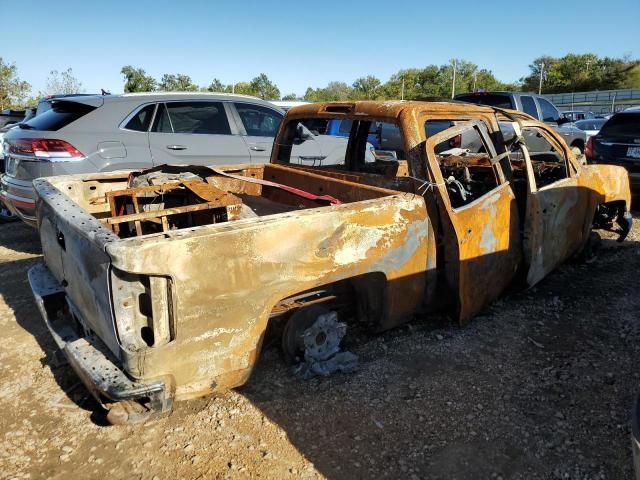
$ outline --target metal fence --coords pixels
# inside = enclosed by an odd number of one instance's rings
[[[620,111],[630,106],[640,105],[640,89],[627,89],[598,91],[552,94],[543,95],[553,103],[561,110],[583,110],[590,111],[594,113],[610,113]]]

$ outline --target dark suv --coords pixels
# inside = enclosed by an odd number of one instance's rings
[[[598,134],[589,138],[585,152],[588,163],[614,164],[625,167],[629,173],[631,188],[634,193],[640,193],[640,109],[630,109],[615,114],[603,125]]]

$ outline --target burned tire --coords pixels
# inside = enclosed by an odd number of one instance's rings
[[[313,325],[320,316],[331,312],[326,307],[319,305],[312,305],[310,306],[301,308],[294,313],[288,320],[283,332],[282,339],[282,347],[286,361],[290,364],[295,364],[301,362],[304,358],[304,353],[305,347],[303,338],[303,334]]]

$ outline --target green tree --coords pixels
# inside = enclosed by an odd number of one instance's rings
[[[378,98],[377,97],[378,90],[381,85],[381,81],[374,76],[368,74],[368,76],[359,78],[355,80],[352,86],[355,91],[355,95],[357,98],[372,99]]]
[[[125,77],[124,93],[135,92],[150,92],[156,90],[157,86],[157,83],[154,78],[146,74],[145,70],[141,68],[135,68],[130,65],[122,66],[121,73]]]
[[[621,85],[622,88],[640,88],[640,62],[637,63],[628,70],[626,76]]]
[[[382,98],[389,99],[412,99],[417,98],[422,95],[420,91],[421,86],[418,82],[418,78],[420,74],[421,70],[416,68],[412,68],[408,69],[404,69],[394,73],[386,83],[382,85],[380,94]]]
[[[0,110],[10,108],[18,108],[28,106],[25,102],[31,87],[29,83],[20,79],[17,75],[17,68],[14,63],[8,64],[0,56]]]
[[[276,85],[270,80],[266,74],[262,73],[256,77],[250,82],[252,90],[254,91],[254,95],[259,97],[265,100],[274,100],[280,98],[280,92]]]
[[[350,99],[353,95],[353,89],[349,85],[344,82],[336,81],[332,81],[321,91],[325,101],[345,101]]]
[[[238,82],[233,84],[231,90],[233,93],[247,95],[258,96],[258,92],[255,89],[255,84],[248,82]]]
[[[183,74],[164,74],[161,79],[159,85],[159,90],[164,91],[198,91],[199,87],[193,83],[191,77],[187,75]]]
[[[354,90],[344,82],[333,81],[328,83],[326,87],[322,88],[316,88],[316,89],[309,87],[305,93],[304,100],[316,102],[329,101],[344,101],[353,99],[354,95]]]
[[[588,53],[586,54],[568,54],[560,58],[544,56],[535,59],[529,67],[531,71],[529,75],[521,79],[523,91],[537,91],[539,86],[541,68],[543,77],[542,88],[542,93],[558,93],[580,91],[615,89],[630,87],[640,87],[640,78],[635,77],[640,61],[627,58],[617,58],[607,57],[601,58],[594,54]]]
[[[219,79],[215,78],[214,78],[210,84],[206,89],[206,91],[213,92],[222,92],[222,93],[231,91],[231,87],[229,86],[224,85]]]
[[[46,88],[45,92],[41,92],[41,96],[49,95],[68,94],[80,93],[84,92],[81,82],[74,76],[71,67],[66,70],[61,72],[55,70],[51,71],[49,76],[47,79]]]
[[[299,100],[299,98],[295,93],[291,93],[284,96],[282,98],[283,101],[290,101]]]

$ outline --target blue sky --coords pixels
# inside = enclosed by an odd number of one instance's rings
[[[515,81],[528,73],[528,65],[537,56],[592,52],[599,55],[640,57],[640,0],[578,1],[569,0],[528,2],[463,0],[438,2],[390,0],[349,1],[345,0],[293,1],[138,1],[132,0],[74,1],[0,0],[1,43],[0,56],[17,65],[19,77],[31,83],[34,94],[44,88],[49,71],[71,68],[85,90],[92,92],[105,88],[113,93],[122,92],[123,80],[119,72],[123,65],[131,64],[158,78],[164,73],[186,73],[198,84],[207,86],[215,76],[225,83],[249,80],[263,71],[278,85],[283,95],[289,93],[303,94],[307,86],[320,87],[335,79],[352,83],[359,75],[374,74],[383,81],[399,69],[444,63],[455,57],[473,62],[492,71],[502,81]]]

